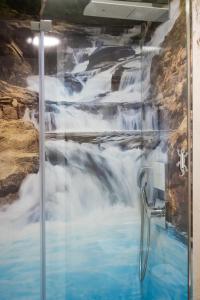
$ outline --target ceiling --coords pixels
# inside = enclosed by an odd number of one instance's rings
[[[83,24],[92,24],[96,25],[97,24],[104,24],[102,25],[111,24],[113,25],[116,24],[122,25],[121,26],[135,23],[136,25],[139,21],[134,21],[122,20],[92,17],[87,17],[83,16],[83,12],[86,6],[90,1],[91,0],[45,0],[46,3],[43,12],[43,17],[53,19],[59,19],[59,20],[63,19],[67,21],[72,22]],[[153,3],[155,6],[163,4],[168,4],[168,0],[132,0],[127,0],[130,2],[144,2]],[[128,1],[126,0],[114,0],[117,1]]]

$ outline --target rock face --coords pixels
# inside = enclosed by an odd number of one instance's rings
[[[30,173],[36,173],[39,167],[38,164],[38,133],[33,124],[22,120],[14,120],[10,121],[0,119],[0,161],[1,165],[0,178],[0,205],[5,204],[14,200],[22,182],[25,177]]]
[[[10,22],[0,21],[0,67],[1,71],[0,78],[0,206],[11,203],[17,199],[19,190],[22,182],[28,174],[38,172],[39,166],[39,162],[38,131],[30,121],[22,120],[27,109],[37,117],[38,111],[38,94],[25,89],[27,76],[31,75],[33,71],[33,66],[35,59],[32,52],[28,50],[28,46],[26,39],[30,34],[30,30],[27,26],[28,23],[23,21],[12,21]]]
[[[64,77],[65,81],[65,85],[70,93],[71,95],[74,91],[76,92],[80,92],[82,90],[83,86],[83,85],[78,79],[75,75],[68,72],[66,72]]]
[[[10,120],[15,120],[23,118],[26,108],[37,111],[38,109],[38,95],[35,93],[28,90],[27,89],[16,86],[11,85],[4,81],[0,81],[0,117],[1,119]]]
[[[124,71],[124,68],[123,67],[119,67],[114,73],[112,76],[111,87],[112,87],[112,91],[118,91],[120,86],[121,78]]]
[[[37,111],[38,101],[38,94],[31,92],[24,88],[13,86],[3,81],[0,81],[0,167],[0,205],[2,205],[13,202],[17,199],[17,194],[23,180],[28,174],[37,172],[39,168],[39,158],[38,135],[38,131],[31,122],[22,120],[26,109],[29,108],[30,110]]]
[[[8,22],[4,21],[0,21],[0,67],[1,71],[0,76],[0,80],[6,81],[12,84],[25,87],[26,85],[26,80],[27,76],[31,75],[35,64],[37,66],[37,51],[31,45],[26,42],[28,38],[32,37],[32,33],[30,29],[30,22],[16,22],[12,21]]]
[[[89,59],[89,63],[87,69],[88,70],[89,70],[98,66],[102,63],[109,62],[107,63],[114,62],[115,62],[120,59],[126,58],[126,57],[135,55],[135,51],[130,47],[110,46],[106,46],[108,47],[100,47],[96,49],[90,57]]]
[[[167,211],[169,221],[182,231],[187,232],[188,228],[188,174],[182,177],[179,169],[176,165],[179,160],[177,149],[181,149],[188,150],[187,131],[187,114],[188,110],[187,103],[188,96],[187,91],[187,66],[185,16],[184,0],[181,3],[181,13],[175,24],[161,46],[165,50],[159,55],[153,58],[151,72],[151,97],[154,98],[156,103],[161,107],[163,115],[163,121],[162,128],[174,131],[169,135],[168,144],[168,155],[169,161],[168,172],[169,176],[168,180]]]

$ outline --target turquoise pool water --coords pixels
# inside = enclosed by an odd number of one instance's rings
[[[177,234],[174,228],[170,228],[166,230],[161,227],[154,224],[152,227],[151,242],[151,249],[148,264],[148,268],[146,276],[143,284],[142,295],[142,299],[149,300],[149,299],[156,300],[184,300],[188,299],[188,251],[187,246],[185,242],[181,241],[182,237]]]
[[[114,208],[110,208],[105,211],[97,211],[89,216],[69,223],[57,222],[47,222],[47,300],[54,300],[127,300],[187,300],[187,247],[177,239],[172,230],[167,232],[154,226],[147,275],[142,286],[138,277],[138,252],[140,225],[138,210],[125,207],[119,205]],[[17,231],[11,236],[5,236],[0,245],[0,300],[39,300],[40,284],[39,261],[39,242],[38,238],[39,228],[36,223],[19,232]]]

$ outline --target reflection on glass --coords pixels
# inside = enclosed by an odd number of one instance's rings
[[[167,201],[167,186],[170,174],[165,175],[169,160],[168,140],[173,128],[165,126],[164,104],[151,97],[152,88],[152,71],[157,61],[165,52],[164,41],[175,25],[177,14],[173,13],[173,17],[166,23],[149,29],[148,41],[141,47],[140,39],[142,33],[134,25],[126,27],[108,26],[83,26],[72,24],[61,33],[61,42],[54,54],[46,51],[46,76],[45,81],[46,89],[46,164],[47,184],[46,205],[47,224],[46,228],[47,240],[46,248],[47,252],[47,299],[53,299],[59,294],[61,299],[80,300],[106,299],[161,300],[187,300],[187,246],[182,233],[178,234],[175,228],[165,220],[165,200]],[[145,216],[143,223],[143,266],[146,272],[142,284],[139,275],[140,227],[141,217],[139,193],[137,178],[140,168],[157,163],[156,173],[148,179],[152,191],[151,208],[152,218]],[[173,252],[176,257],[176,261],[172,261]],[[173,3],[172,9],[177,9],[177,5]],[[163,280],[158,279],[163,276]]]
[[[45,36],[44,39],[44,45],[46,48],[51,47],[55,47],[59,45],[60,44],[60,40],[56,37],[50,36]],[[27,43],[30,44],[31,44],[38,47],[39,45],[40,40],[38,36],[36,36],[33,38],[29,37],[27,40]]]

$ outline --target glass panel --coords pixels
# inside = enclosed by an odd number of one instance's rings
[[[31,32],[29,13],[37,14],[41,1],[35,1],[34,8],[29,2],[3,1],[0,5],[0,15],[4,17],[0,22],[0,155],[0,296],[1,300],[40,299],[40,283],[46,281],[46,300],[90,300],[99,299],[129,300],[188,300],[188,259],[189,213],[187,153],[188,149],[188,130],[187,47],[185,1],[170,1],[170,19],[164,24],[130,20],[117,20],[83,16],[83,11],[89,1],[49,0],[43,15],[55,18],[53,31],[44,35],[45,56],[45,77],[42,83],[38,73],[38,47],[41,41],[38,33]],[[40,267],[45,261],[40,260],[40,202],[38,133],[39,123],[38,103],[39,81],[45,86],[45,139],[45,173],[46,181],[44,202],[45,206],[46,263],[46,278],[41,278]],[[169,3],[165,0],[145,1],[135,2],[151,3],[156,7]]]
[[[170,19],[163,24],[154,23],[114,21],[108,19],[103,26],[104,20],[84,19],[75,16],[76,23],[63,22],[62,15],[56,20],[52,34],[45,35],[45,63],[46,149],[46,249],[47,267],[46,271],[47,299],[83,299],[184,300],[188,299],[188,212],[187,133],[187,78],[186,29],[185,7],[183,2],[173,1],[170,5]]]
[[[2,17],[0,23],[0,137],[0,230],[0,296],[1,300],[6,300],[10,299],[17,300],[27,299],[36,300],[40,300],[40,228],[39,189],[39,182],[38,171],[39,167],[38,132],[38,94],[32,91],[30,85],[30,80],[33,75],[38,76],[38,49],[31,44],[30,41],[33,35],[30,28],[30,16],[24,19],[24,14],[20,14],[22,7],[18,6],[18,11],[11,9],[6,5],[6,1],[1,1],[0,8],[0,14]]]
[[[138,36],[141,32],[141,27],[137,25],[130,28],[116,27],[94,27],[75,25],[58,24],[54,26],[54,32],[45,36],[46,44],[54,41],[56,45],[46,48],[45,82],[46,92],[46,176],[47,184],[46,207],[46,230],[47,282],[47,299],[109,299],[113,297],[117,299],[129,298],[140,299],[139,260],[140,215],[138,198],[137,173],[141,167],[142,141],[141,130],[143,106],[141,102],[141,61],[140,48]]]
[[[187,157],[188,147],[187,127],[188,109],[187,105],[188,101],[187,78],[187,51],[186,28],[185,3],[180,3],[173,1],[170,7],[170,20],[156,28],[149,27],[147,35],[143,45],[142,66],[143,79],[142,86],[143,101],[148,101],[153,108],[156,118],[147,112],[144,116],[143,128],[146,128],[146,120],[151,120],[156,126],[157,133],[154,137],[153,142],[146,151],[145,160],[146,167],[151,169],[152,174],[149,178],[150,192],[148,189],[148,197],[152,202],[146,215],[150,222],[151,232],[151,240],[149,250],[148,264],[145,277],[143,283],[143,297],[151,299],[188,299],[188,260],[189,210],[188,187]],[[151,214],[162,205],[164,199],[166,205],[163,218],[158,218]],[[163,177],[162,183],[160,182]]]

